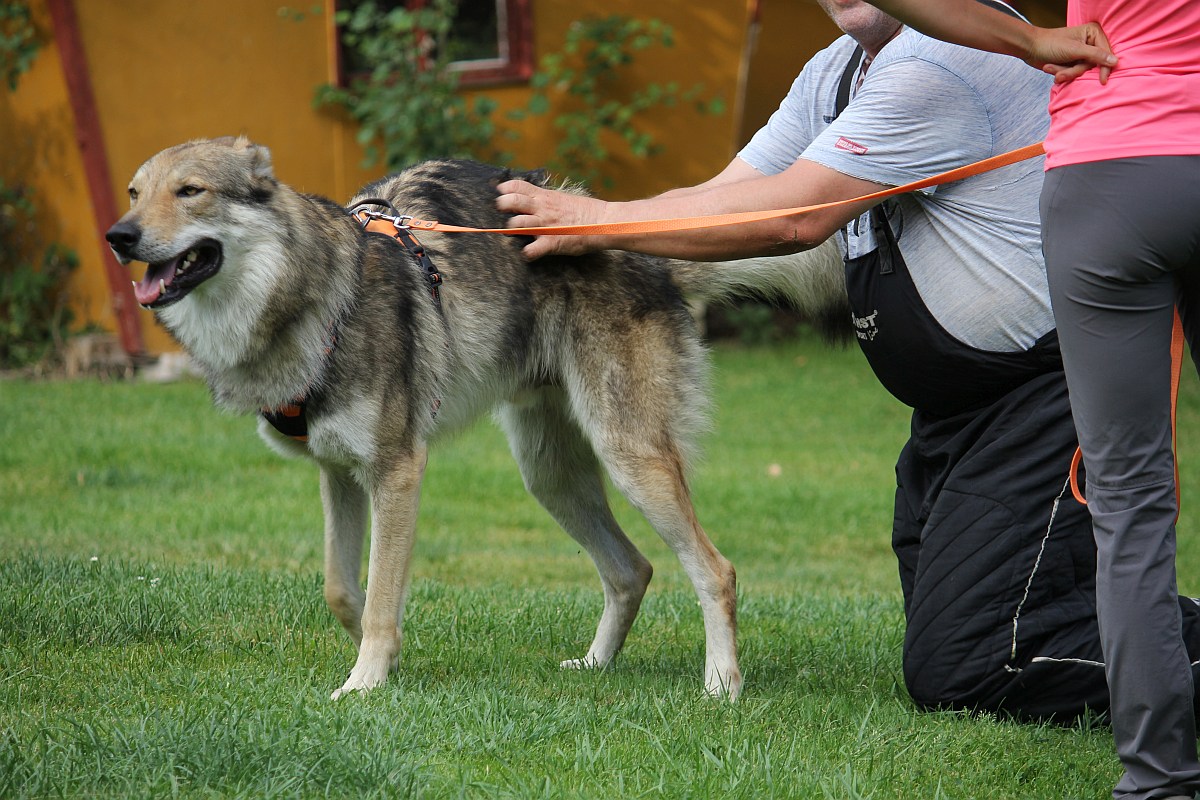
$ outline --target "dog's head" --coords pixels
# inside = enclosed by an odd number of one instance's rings
[[[158,309],[176,302],[219,273],[226,259],[231,235],[250,222],[247,210],[267,202],[278,188],[268,150],[242,137],[194,141],[172,147],[153,156],[138,169],[129,185],[130,209],[105,235],[120,263],[139,261],[148,264],[144,278],[133,285],[136,299],[143,306]]]

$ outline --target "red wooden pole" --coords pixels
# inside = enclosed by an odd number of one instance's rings
[[[112,192],[109,166],[77,18],[72,0],[47,0],[75,122],[76,137],[83,164],[90,197],[94,211],[97,238],[110,290],[110,299],[117,321],[118,331],[123,349],[133,357],[145,352],[136,301],[133,295],[129,276],[116,260],[103,237],[106,231],[120,217]]]

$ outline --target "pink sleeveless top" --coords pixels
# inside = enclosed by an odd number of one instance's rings
[[[1053,87],[1050,102],[1051,124],[1046,140],[1046,168],[1106,159],[1154,155],[1200,155],[1200,0],[1068,0],[1068,25],[1099,21],[1121,61],[1105,86],[1099,83],[1097,70],[1092,70],[1070,83]]]

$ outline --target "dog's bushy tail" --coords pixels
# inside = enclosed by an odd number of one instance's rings
[[[852,338],[851,316],[846,293],[843,261],[836,243],[831,239],[812,249],[794,254],[709,263],[675,261],[671,263],[673,278],[688,298],[716,301],[741,296],[751,296],[788,304],[794,308],[829,341],[843,343]]]

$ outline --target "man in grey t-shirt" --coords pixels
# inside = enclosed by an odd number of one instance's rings
[[[853,177],[888,186],[902,185],[1042,140],[1049,125],[1046,102],[1052,79],[1012,58],[986,56],[903,29],[872,59],[858,90],[853,90],[867,57],[851,36],[842,37],[810,60],[771,119],[737,156],[765,176],[784,172],[800,157]],[[893,227],[901,229],[900,246],[922,298],[937,321],[958,340],[983,350],[1025,350],[1053,327],[1040,242],[1038,199],[1044,160],[1037,157],[976,177],[884,201]],[[866,219],[838,231],[847,256],[854,258],[877,248],[871,227]],[[851,58],[856,59],[848,106],[834,119],[837,92]]]
[[[898,461],[893,539],[905,602],[904,674],[910,694],[920,707],[1002,710],[1023,716],[1067,717],[1108,707],[1095,612],[1094,543],[1086,509],[1065,496],[1066,469],[1076,444],[1049,302],[1039,237],[1038,206],[1043,164],[1039,158],[889,201],[860,201],[803,215],[742,225],[654,235],[542,236],[525,247],[529,258],[620,248],[682,259],[715,261],[798,252],[836,236],[843,250],[854,331],[873,370],[890,392],[913,408],[912,435]],[[640,201],[613,203],[546,190],[518,181],[501,184],[498,208],[515,214],[513,227],[630,221],[790,208],[857,198],[1040,141],[1047,129],[1047,93],[1052,80],[1013,59],[928,39],[860,0],[818,0],[846,34],[806,64],[778,112],[722,172],[703,184]],[[1200,653],[1200,610],[1182,604],[1189,649]]]

